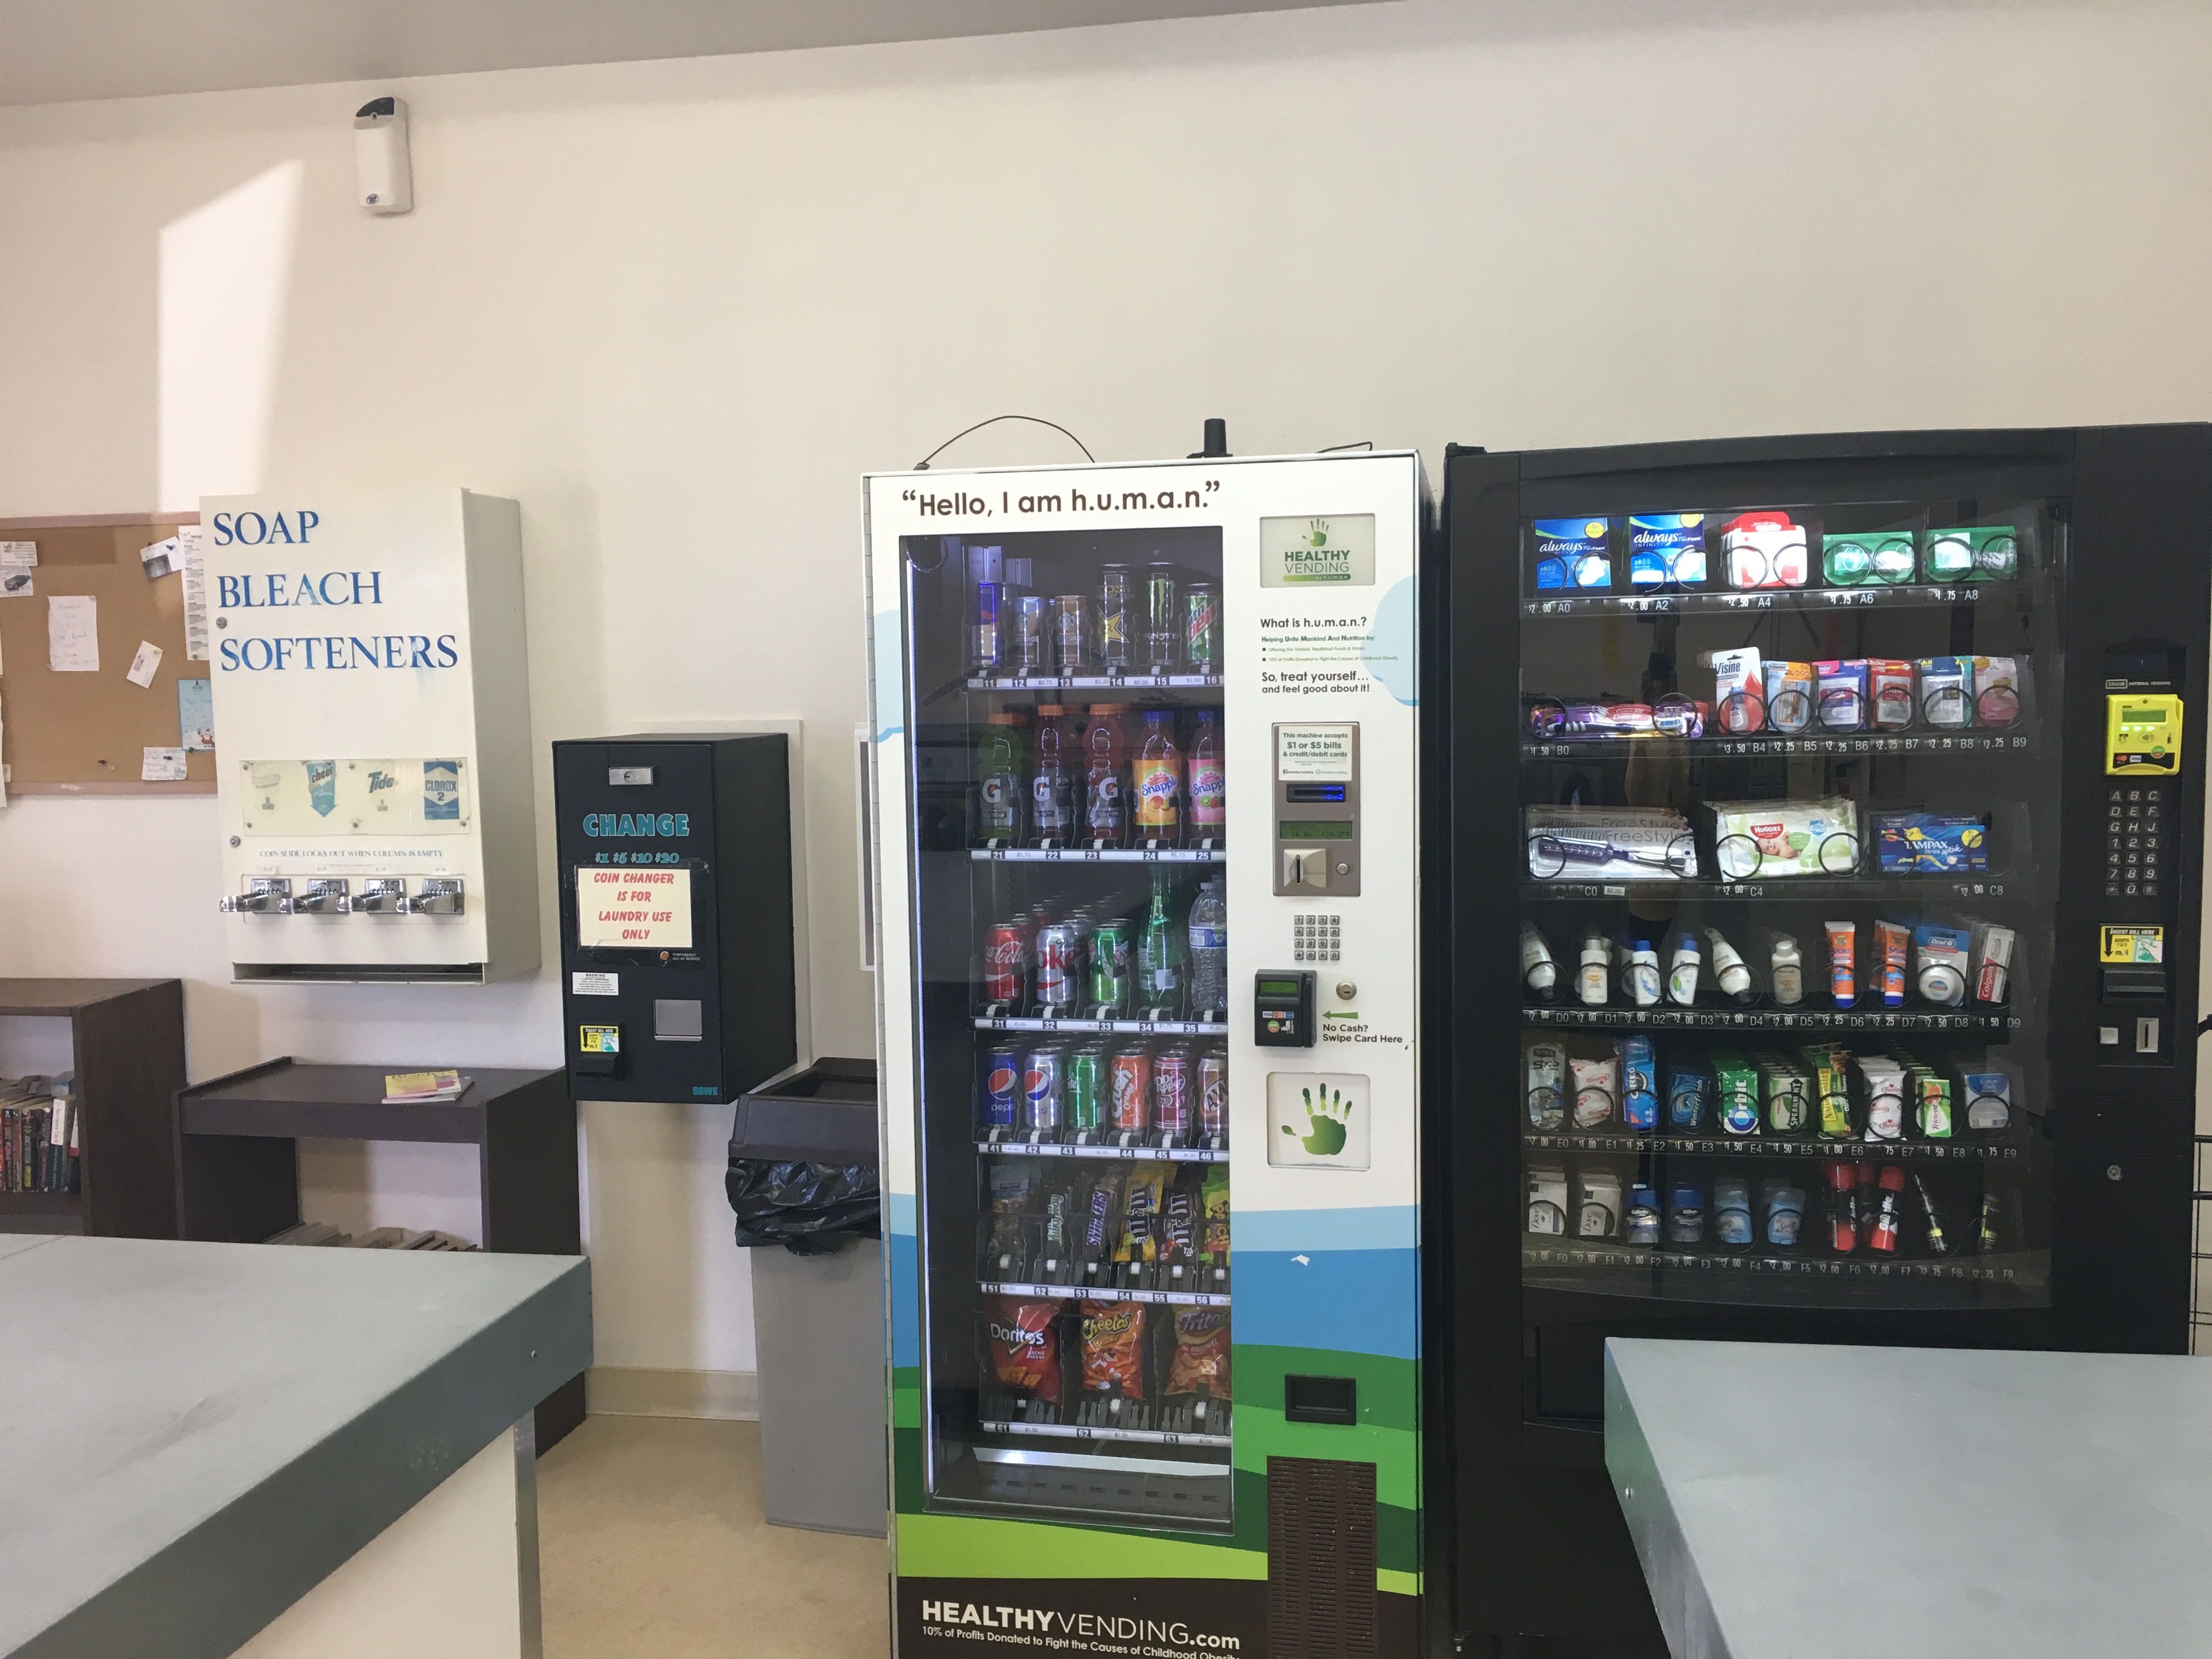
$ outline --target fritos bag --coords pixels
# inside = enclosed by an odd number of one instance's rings
[[[1176,1310],[1174,1319],[1175,1346],[1164,1392],[1169,1395],[1204,1391],[1215,1399],[1230,1398],[1231,1338],[1229,1310],[1214,1307],[1188,1307]]]

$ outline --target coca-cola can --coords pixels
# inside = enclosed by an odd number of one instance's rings
[[[1063,1109],[1062,1054],[1059,1045],[1049,1045],[1028,1051],[1024,1057],[1023,1090],[1025,1127],[1033,1133],[1056,1133],[1061,1126]]]
[[[1119,1049],[1112,1054],[1109,1067],[1109,1122],[1115,1131],[1142,1133],[1148,1127],[1152,1060],[1147,1049],[1133,1046]]]
[[[1211,1050],[1200,1058],[1198,1080],[1200,1133],[1211,1139],[1225,1135],[1229,1092],[1228,1063],[1224,1054]]]
[[[1023,999],[1029,952],[1029,928],[1021,918],[994,923],[986,931],[983,955],[983,997],[987,1002],[1017,1004]]]
[[[1051,924],[1039,928],[1035,941],[1035,993],[1037,1007],[1047,1013],[1071,1007],[1080,994],[1084,973],[1082,927],[1073,921]]]
[[[1182,1137],[1189,1133],[1194,1088],[1193,1058],[1189,1051],[1178,1046],[1164,1049],[1154,1057],[1152,1066],[1152,1127],[1162,1134]]]

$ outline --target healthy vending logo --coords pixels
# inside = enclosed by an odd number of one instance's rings
[[[1267,1079],[1268,1121],[1267,1159],[1271,1166],[1364,1170],[1371,1166],[1370,1079],[1359,1073],[1273,1073]]]
[[[1372,586],[1374,581],[1376,520],[1373,514],[1264,518],[1261,522],[1262,586],[1275,587]]]

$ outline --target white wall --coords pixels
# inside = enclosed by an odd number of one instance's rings
[[[162,476],[155,328],[161,228],[275,167],[304,165],[264,454],[245,457],[272,489],[459,483],[523,502],[537,739],[591,734],[680,718],[796,715],[808,720],[813,1024],[819,1052],[867,1051],[872,994],[855,956],[847,732],[863,710],[857,473],[907,465],[963,424],[1009,410],[1059,419],[1108,459],[1182,454],[1218,413],[1241,453],[1349,442],[1528,446],[1807,429],[2203,418],[2212,359],[2212,107],[2201,94],[2212,15],[2204,7],[1731,3],[1407,3],[953,42],[0,111],[0,515],[151,506]],[[0,971],[185,975],[196,1077],[284,1051],[312,1057],[555,1063],[558,1026],[551,980],[480,991],[232,988],[222,981],[210,801],[22,800],[0,812]],[[749,1370],[750,1301],[717,1187],[723,1112],[606,1107],[586,1115],[603,1364]],[[413,105],[417,210],[372,221],[350,205],[349,112],[387,89]],[[376,1206],[450,1204],[467,1178],[412,1165],[368,1175],[334,1156],[317,1179],[374,1185]],[[1001,427],[946,462],[1061,459],[1052,434]]]

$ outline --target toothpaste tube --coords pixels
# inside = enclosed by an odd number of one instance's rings
[[[1763,664],[1764,684],[1768,722],[1774,730],[1788,733],[1803,732],[1812,726],[1814,711],[1815,678],[1811,663],[1769,659]]]
[[[1904,1001],[1910,937],[1910,930],[1900,924],[1878,921],[1875,924],[1877,946],[1880,952],[1880,987],[1884,1006],[1900,1007]]]
[[[1868,664],[1863,659],[1842,661],[1821,661],[1814,665],[1816,678],[1816,702],[1818,723],[1822,730],[1836,733],[1864,730],[1870,720],[1868,702]]]
[[[1914,713],[1913,665],[1910,660],[1869,659],[1866,665],[1872,722],[1875,730],[1900,730],[1911,726]]]
[[[1974,1000],[1987,1004],[2001,1004],[2006,1001],[2008,989],[2008,970],[2014,944],[2014,930],[1990,923],[1981,929],[1980,951],[1975,971]]]
[[[1992,727],[2005,727],[2017,722],[2021,708],[2017,663],[2014,658],[1978,656],[1966,660],[1971,663],[1975,718],[1978,725]]]
[[[1632,516],[1628,522],[1631,586],[1638,589],[1702,585],[1707,578],[1702,514],[1667,514]]]
[[[1966,992],[1970,935],[1963,930],[1924,925],[1915,931],[1915,945],[1917,961],[1916,984],[1921,1000],[1937,1006],[1955,1007],[1963,1004]]]
[[[1917,660],[1919,679],[1921,718],[1929,727],[1942,730],[1963,729],[1972,724],[1969,658],[1938,657]]]
[[[1733,736],[1758,732],[1765,725],[1761,653],[1756,647],[1711,652],[1707,659],[1714,672],[1716,682],[1715,703],[1720,730]]]
[[[1617,1055],[1622,1085],[1622,1113],[1624,1126],[1637,1133],[1649,1133],[1656,1128],[1659,1109],[1656,1054],[1650,1038],[1636,1035],[1621,1037],[1618,1044]]]
[[[1849,921],[1829,921],[1824,924],[1830,956],[1832,995],[1837,1008],[1852,1007],[1856,1000],[1855,923]]]
[[[1607,589],[1612,586],[1612,562],[1607,544],[1607,521],[1601,518],[1534,520],[1536,586],[1539,590]]]
[[[1740,514],[1722,527],[1721,540],[1729,586],[1739,590],[1775,587],[1802,587],[1807,582],[1808,566],[1806,532],[1784,513],[1774,511],[1755,511]]]

